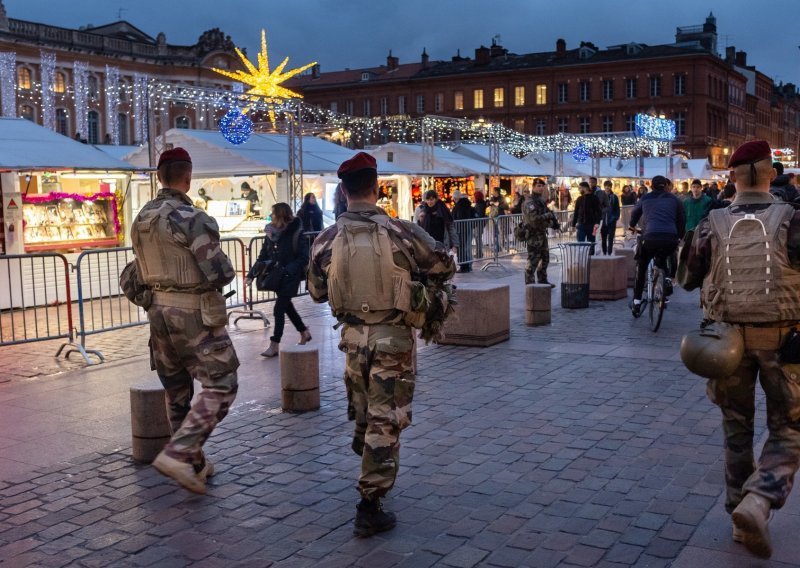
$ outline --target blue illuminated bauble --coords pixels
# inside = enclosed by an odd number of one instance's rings
[[[241,144],[247,141],[252,133],[254,127],[251,119],[237,108],[232,108],[219,120],[219,129],[224,138],[229,142],[236,145]]]
[[[577,162],[581,163],[585,162],[589,159],[590,153],[582,143],[576,146],[572,151],[572,156]]]

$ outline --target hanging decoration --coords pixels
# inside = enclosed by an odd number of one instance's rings
[[[581,163],[585,162],[590,158],[590,154],[586,147],[583,143],[580,143],[572,149],[571,153],[576,162]]]
[[[676,136],[676,125],[675,121],[640,113],[635,115],[635,132],[636,136],[649,138],[651,139],[665,141],[673,141]]]
[[[219,120],[219,129],[225,139],[232,144],[238,145],[247,141],[252,134],[254,126],[252,120],[238,108],[233,108]]]
[[[75,112],[76,134],[83,139],[88,139],[88,66],[85,62],[75,61],[73,69],[74,81]]]
[[[105,97],[105,111],[107,130],[112,145],[119,145],[120,140],[119,129],[118,111],[120,99],[119,92],[119,68],[107,65],[105,81],[106,82]]]
[[[146,74],[135,73],[133,77],[133,94],[132,98],[133,102],[134,129],[135,143],[140,144],[144,144],[148,139],[148,121],[147,117],[149,104],[148,99],[149,94],[148,79]]]
[[[41,63],[41,89],[42,101],[41,105],[42,111],[42,123],[44,127],[54,130],[56,126],[55,115],[55,78],[56,56],[53,52],[40,51]]]
[[[0,113],[4,117],[16,117],[16,52],[4,52],[0,54]]]
[[[260,98],[268,103],[279,104],[288,99],[301,99],[302,95],[282,86],[284,82],[316,64],[313,62],[284,73],[283,70],[288,63],[289,57],[285,58],[274,70],[270,71],[265,29],[262,29],[261,38],[261,50],[257,57],[258,68],[247,58],[239,48],[235,49],[247,71],[238,70],[234,72],[216,68],[211,68],[214,72],[243,83],[252,87],[244,93],[252,99]],[[270,121],[275,124],[275,117],[274,110],[269,110]],[[249,109],[245,108],[243,114],[247,113]]]

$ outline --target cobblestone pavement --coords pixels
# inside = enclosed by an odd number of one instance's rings
[[[256,360],[265,335],[252,331],[233,335],[243,363],[243,387],[271,381],[272,389],[244,393],[205,447],[218,468],[207,497],[191,496],[147,466],[133,464],[125,436],[92,453],[78,453],[47,467],[10,475],[0,462],[0,562],[13,566],[454,566],[604,566],[798,566],[800,521],[795,498],[772,521],[777,548],[772,562],[757,561],[730,540],[730,522],[721,505],[723,478],[719,411],[705,399],[703,383],[684,369],[676,353],[680,335],[698,319],[696,296],[677,291],[659,334],[650,334],[643,320],[632,320],[624,302],[593,302],[587,310],[561,310],[555,296],[552,326],[531,329],[523,324],[520,262],[511,273],[469,274],[464,280],[491,279],[512,284],[512,332],[510,341],[486,349],[445,346],[421,346],[413,426],[403,433],[399,481],[384,505],[399,518],[397,529],[363,541],[352,536],[358,462],[349,447],[352,424],[346,422],[341,356],[336,351],[329,318],[309,305],[311,329],[321,348],[322,406],[318,413],[294,414],[280,412],[276,362]],[[51,378],[38,377],[0,385],[0,426],[14,430],[14,418],[35,392],[39,409],[60,408],[56,401],[84,386],[84,396],[95,396],[93,388],[127,390],[122,367],[96,368]],[[73,387],[57,390],[59,381],[70,381]],[[764,422],[762,399],[758,426]]]

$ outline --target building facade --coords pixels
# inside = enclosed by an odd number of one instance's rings
[[[235,69],[239,63],[230,37],[215,28],[202,33],[194,46],[168,45],[165,34],[160,33],[154,38],[124,20],[97,27],[89,26],[76,30],[10,18],[0,0],[0,77],[3,115],[23,117],[53,129],[66,136],[81,139],[93,144],[140,144],[147,140],[147,82],[151,79],[188,86],[203,86],[230,89],[232,84],[209,68]],[[214,110],[197,110],[189,105],[174,103],[163,109],[153,109],[151,115],[158,115],[159,131],[171,128],[205,128],[214,126]]]
[[[728,47],[724,58],[717,55],[717,23],[712,13],[701,26],[677,28],[675,44],[653,46],[632,42],[601,49],[587,41],[570,50],[559,38],[554,51],[516,55],[495,43],[475,50],[474,59],[457,55],[449,61],[431,61],[424,51],[419,63],[402,64],[390,53],[385,66],[323,73],[316,69],[311,74],[295,78],[289,86],[304,93],[306,102],[337,112],[358,116],[433,115],[492,121],[528,134],[631,132],[636,113],[649,113],[675,120],[677,135],[674,148],[694,158],[706,156],[714,167],[724,167],[733,148],[750,138],[764,138],[774,147],[798,149],[800,103],[794,85],[780,86],[780,95],[770,78],[746,64],[746,55]]]

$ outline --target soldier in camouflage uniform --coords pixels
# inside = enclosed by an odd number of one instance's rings
[[[525,284],[535,283],[537,278],[539,284],[550,284],[552,288],[554,285],[548,282],[547,271],[550,257],[547,234],[547,230],[552,227],[556,219],[555,214],[547,208],[543,195],[546,186],[542,179],[536,178],[534,182],[533,191],[525,200],[522,205],[523,225],[527,230],[527,243],[528,261],[525,273]]]
[[[151,368],[156,371],[165,390],[168,415],[173,436],[153,464],[160,472],[171,477],[188,490],[202,494],[206,491],[206,478],[213,474],[213,466],[205,457],[201,448],[217,423],[225,417],[236,396],[238,359],[225,327],[226,319],[225,300],[220,290],[235,278],[234,268],[220,247],[217,222],[203,211],[193,206],[187,195],[191,181],[192,164],[189,154],[180,147],[162,153],[158,166],[158,177],[162,187],[155,199],[145,205],[132,224],[131,236],[140,278],[152,292],[152,301],[147,311],[150,327]],[[203,388],[192,405],[193,380],[199,381]]]
[[[770,180],[775,177],[769,144],[764,141],[751,141],[740,146],[731,157],[729,167],[738,192],[730,207],[715,210],[697,226],[688,253],[682,255],[681,284],[687,291],[700,287],[705,315],[709,320],[732,324],[744,339],[744,356],[732,376],[708,379],[707,396],[722,410],[725,450],[726,510],[733,515],[733,538],[758,556],[770,557],[772,549],[767,525],[771,510],[781,508],[789,495],[800,460],[800,340],[793,344],[794,328],[800,326],[800,213],[790,205],[774,201],[769,193]],[[769,436],[756,464],[753,453],[756,381],[765,392]]]
[[[342,164],[338,173],[348,200],[347,212],[317,237],[313,245],[308,275],[308,291],[316,302],[330,301],[332,310],[342,326],[340,349],[346,353],[345,383],[348,396],[348,417],[356,422],[352,450],[361,457],[361,472],[357,487],[362,498],[357,507],[354,533],[362,537],[394,528],[395,516],[382,510],[379,500],[393,487],[399,466],[399,434],[412,422],[411,406],[415,383],[415,377],[412,361],[414,345],[414,330],[409,324],[408,314],[396,309],[373,311],[366,306],[361,310],[335,313],[335,300],[348,292],[346,284],[333,281],[332,267],[337,261],[334,255],[337,233],[348,230],[338,226],[354,219],[356,224],[381,224],[391,235],[393,261],[395,269],[413,272],[412,261],[423,278],[444,282],[450,279],[455,271],[455,265],[442,245],[434,241],[424,230],[410,222],[388,218],[383,211],[375,205],[378,197],[376,163],[373,157],[362,152]],[[365,263],[376,270],[387,269],[376,256],[374,262]],[[379,272],[369,281],[382,278]]]

